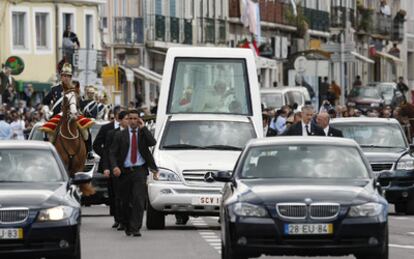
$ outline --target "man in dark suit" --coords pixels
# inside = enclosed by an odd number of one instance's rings
[[[102,167],[104,175],[108,177],[109,173],[108,184],[108,194],[110,210],[110,215],[114,216],[114,223],[112,226],[113,228],[117,228],[117,230],[122,231],[126,229],[122,223],[122,216],[120,208],[120,200],[119,179],[111,173],[111,167],[109,158],[110,152],[109,147],[111,147],[115,133],[121,130],[128,128],[129,121],[128,118],[128,113],[125,111],[120,111],[117,115],[117,119],[119,123],[119,127],[116,128],[107,132],[105,140],[105,147],[101,159],[102,163]]]
[[[311,122],[314,114],[314,110],[313,106],[309,105],[304,105],[301,112],[302,117],[301,121],[293,125],[285,131],[284,136],[325,136],[323,129],[316,125]]]
[[[265,113],[262,114],[263,121],[264,137],[268,137],[277,136],[277,131],[273,129],[269,126],[270,122],[270,116]]]
[[[316,120],[319,127],[320,127],[323,129],[326,136],[335,137],[343,137],[342,131],[334,128],[329,125],[330,119],[330,117],[328,113],[324,112],[320,113],[319,113]]]
[[[115,129],[119,127],[119,120],[118,116],[121,108],[118,106],[114,108],[114,116],[115,120],[102,126],[99,130],[97,135],[93,143],[93,149],[97,155],[101,157],[98,168],[98,172],[104,174],[109,180],[110,174],[110,170],[104,170],[104,164],[109,158],[107,155],[105,159],[105,150],[108,150],[110,146],[106,146],[105,142],[106,136],[110,131]],[[113,199],[112,195],[112,191],[110,181],[108,181],[108,192],[110,204]],[[115,211],[113,210],[113,206],[110,206],[110,215],[114,216]],[[116,229],[119,225],[119,222],[114,222],[112,227]]]
[[[147,177],[149,169],[153,174],[153,178],[157,180],[159,175],[157,167],[149,147],[154,146],[156,141],[142,119],[140,119],[138,110],[131,110],[128,112],[129,120],[129,125],[128,129],[116,132],[110,150],[110,161],[114,176],[119,177],[121,193],[121,201],[122,217],[123,223],[126,227],[125,231],[126,235],[141,236],[140,229],[142,225],[144,211],[147,198]]]

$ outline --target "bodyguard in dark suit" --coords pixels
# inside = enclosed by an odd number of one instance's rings
[[[128,114],[129,118],[129,125],[128,129],[116,132],[110,150],[110,161],[114,176],[119,177],[120,182],[122,218],[124,224],[126,228],[125,233],[129,236],[141,236],[140,229],[142,225],[143,216],[147,197],[147,177],[149,170],[153,172],[154,179],[158,179],[158,170],[151,152],[148,147],[154,146],[156,142],[149,130],[145,125],[144,121],[140,118],[138,110],[130,110]]]
[[[329,113],[323,112],[317,115],[317,124],[323,129],[326,136],[335,137],[343,137],[342,131],[334,128],[329,125],[330,119]]]
[[[299,122],[293,125],[285,131],[284,136],[325,136],[323,129],[313,123],[312,122],[312,118],[314,114],[314,110],[312,106],[308,105],[306,105],[302,107],[302,113],[301,111],[302,120]]]

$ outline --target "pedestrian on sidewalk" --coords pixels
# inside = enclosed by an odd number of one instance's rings
[[[5,115],[4,113],[0,113],[0,140],[9,140],[12,138],[13,134],[12,128],[11,128],[10,124],[5,121]]]

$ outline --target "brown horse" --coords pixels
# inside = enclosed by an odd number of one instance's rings
[[[85,142],[83,139],[82,135],[77,123],[77,101],[78,99],[76,93],[72,90],[65,93],[62,104],[62,116],[56,129],[54,144],[68,172],[70,177],[74,177],[75,174],[83,170],[86,161],[87,153]],[[95,190],[90,183],[86,184],[81,184],[80,189],[84,196],[89,196],[95,193]]]

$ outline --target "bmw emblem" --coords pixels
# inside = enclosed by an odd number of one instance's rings
[[[313,202],[311,198],[305,198],[305,200],[304,200],[307,205],[309,205]]]
[[[204,181],[210,183],[214,182],[215,181],[213,176],[213,172],[207,172],[204,176]]]

